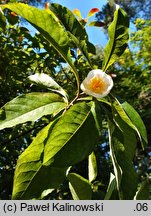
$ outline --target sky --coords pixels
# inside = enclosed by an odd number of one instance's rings
[[[76,8],[80,10],[82,17],[85,18],[87,17],[87,13],[88,13],[90,9],[95,8],[97,8],[101,10],[103,5],[104,5],[109,1],[107,0],[52,0],[53,3],[57,3],[62,5],[65,6],[71,10],[76,9]],[[100,45],[103,47],[105,47],[106,43],[108,42],[107,37],[103,32],[103,29],[100,27],[95,27],[89,26],[85,28],[87,29],[86,30],[89,38],[89,41],[95,45]],[[130,23],[130,32],[135,31],[136,29],[133,23]],[[94,16],[90,18],[90,21],[94,21],[95,20],[95,16]]]
[[[75,8],[79,9],[83,18],[85,18],[87,17],[87,13],[93,8],[97,8],[101,10],[102,6],[106,4],[107,2],[107,0],[54,0],[51,2],[60,4],[64,6],[65,6],[71,10],[75,9]],[[86,27],[87,35],[88,33],[89,41],[91,42],[95,45],[100,44],[98,45],[102,45],[104,47],[107,42],[107,39],[103,32],[101,27],[96,27],[88,26],[90,27]],[[95,16],[94,16],[89,19],[92,21],[96,20],[95,19]]]
[[[53,3],[57,3],[67,7],[67,8],[71,10],[75,9],[79,9],[83,18],[86,18],[89,11],[93,8],[97,8],[101,10],[103,5],[104,5],[109,1],[107,0],[52,0]],[[107,37],[107,35],[105,35],[102,28],[100,27],[87,26],[86,29],[88,35],[89,41],[95,45],[100,45],[103,47],[105,47],[106,43],[108,42]],[[136,30],[134,24],[130,23],[130,32]],[[34,35],[35,30],[31,25],[30,27],[31,33],[33,33]],[[90,17],[89,21],[95,21],[95,15],[91,17]],[[44,5],[41,7],[44,8]]]

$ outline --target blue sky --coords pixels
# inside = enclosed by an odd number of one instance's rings
[[[102,4],[103,5],[108,1],[106,0],[52,0],[53,1],[51,2],[58,3],[67,7],[72,10],[76,8],[78,8],[84,16],[86,16],[88,11],[92,8],[95,8],[96,7],[100,9],[102,8]]]
[[[89,11],[91,9],[96,7],[100,9],[101,11],[102,6],[107,3],[107,0],[53,0],[54,3],[57,3],[67,7],[71,10],[78,8],[81,12],[83,18],[86,18]],[[87,27],[86,30],[88,34],[89,40],[91,42],[95,45],[99,44],[103,46],[105,46],[105,45],[107,41],[106,37],[103,32],[101,27]],[[95,20],[95,16],[94,16],[89,20]]]
[[[103,5],[104,5],[109,1],[107,0],[52,0],[53,3],[57,3],[62,5],[65,6],[71,10],[76,9],[76,8],[79,9],[83,18],[86,18],[88,13],[90,10],[91,9],[96,7],[97,8],[101,10]],[[108,40],[107,41],[107,36],[103,33],[103,29],[101,27],[97,27],[87,26],[86,29],[89,39],[89,41],[95,45],[100,45],[103,47],[105,46]],[[134,24],[130,23],[130,32],[135,31],[136,31]],[[33,35],[35,31],[34,27],[30,26],[30,30]],[[90,17],[90,21],[94,21],[95,20],[95,16],[91,16],[93,17]],[[44,8],[44,4],[43,6],[39,6],[42,8]]]
[[[86,18],[88,13],[90,9],[95,8],[95,7],[101,10],[103,5],[104,5],[109,1],[107,0],[52,0],[53,3],[57,3],[67,7],[71,10],[75,9],[75,8],[79,9],[81,13],[83,18]],[[89,26],[90,27],[86,27],[86,30],[88,34],[89,40],[91,42],[95,45],[99,44],[100,45],[104,47],[106,45],[107,41],[107,37],[103,32],[102,28]],[[136,30],[134,24],[132,23],[130,23],[130,32],[134,31]],[[89,19],[92,21],[96,20],[95,19],[95,16],[94,16]]]

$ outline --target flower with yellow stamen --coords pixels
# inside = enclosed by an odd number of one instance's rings
[[[100,69],[96,69],[89,72],[87,76],[82,83],[80,87],[83,92],[94,97],[99,98],[105,97],[109,93],[113,86],[113,81],[111,77],[101,70]]]

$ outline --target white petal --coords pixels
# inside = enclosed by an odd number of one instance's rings
[[[109,93],[113,86],[113,81],[111,77],[101,70],[99,69],[95,69],[97,70],[93,70],[89,72],[89,73],[82,83],[81,86],[80,85],[82,91],[89,95],[93,96],[97,98],[105,97]],[[92,91],[92,88],[90,86],[90,82],[92,78],[97,78],[101,80],[102,80],[105,85],[103,88],[104,89],[101,89],[100,93],[95,92],[97,91]]]

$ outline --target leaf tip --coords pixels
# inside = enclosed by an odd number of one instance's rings
[[[101,11],[97,8],[92,8],[88,13],[88,15],[86,16],[90,17],[94,15],[98,12]]]
[[[75,8],[72,12],[77,16],[82,19],[82,16],[80,10],[76,8],[76,10]]]

